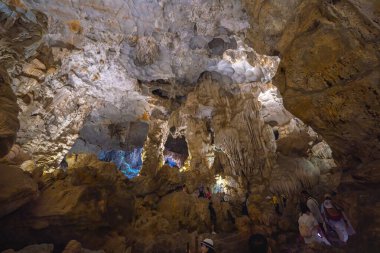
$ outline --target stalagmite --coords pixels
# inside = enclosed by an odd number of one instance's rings
[[[273,252],[337,252],[355,251],[370,252],[379,249],[378,170],[380,158],[379,129],[379,33],[378,5],[369,0],[342,1],[176,0],[114,0],[110,1],[2,0],[0,7],[0,251],[9,252],[40,251],[53,252],[198,252],[199,242],[208,237],[219,253],[247,252],[250,233],[264,234]],[[299,194],[306,189],[320,204],[326,192],[341,207],[357,232],[357,239],[349,238],[348,244],[337,247],[333,233],[326,233],[333,245],[327,248],[311,247],[300,242],[297,229],[298,203],[305,201]]]

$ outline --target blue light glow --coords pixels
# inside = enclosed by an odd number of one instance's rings
[[[109,162],[113,162],[118,167],[120,171],[124,174],[130,179],[136,177],[139,173],[141,169],[142,165],[142,159],[141,159],[143,148],[135,148],[134,150],[130,151],[117,150],[105,151],[99,151],[98,156],[99,160]]]
[[[165,160],[165,164],[167,164],[171,167],[178,166],[176,162],[171,158],[170,157],[166,157]]]

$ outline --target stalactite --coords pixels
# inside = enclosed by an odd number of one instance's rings
[[[307,166],[307,163],[297,162],[294,168],[283,168],[277,167],[273,172],[271,182],[271,191],[279,193],[285,193],[289,195],[289,196],[295,194],[299,193],[302,189],[309,189],[315,186],[319,181],[320,173],[318,168],[313,166]]]
[[[267,143],[271,142],[268,136],[265,132],[264,122],[259,111],[260,106],[257,100],[251,97],[251,98],[244,101],[247,101],[242,112],[240,112],[236,115],[234,115],[232,106],[237,106],[234,104],[230,106],[231,102],[225,103],[226,105],[224,109],[227,114],[233,115],[233,118],[230,120],[237,123],[238,127],[237,129],[230,128],[224,129],[216,133],[217,137],[216,144],[226,155],[230,165],[226,172],[232,175],[237,175],[245,177],[247,181],[251,181],[256,177],[263,178],[264,171],[270,170],[272,166],[273,150],[267,147]],[[247,133],[247,136],[240,136],[240,132]],[[249,141],[244,140],[241,138],[248,138]]]

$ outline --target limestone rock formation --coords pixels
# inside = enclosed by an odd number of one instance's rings
[[[371,0],[311,1],[184,0],[180,1],[121,0],[96,2],[90,1],[26,0],[22,1],[4,0],[0,5],[0,172],[0,181],[0,249],[53,251],[51,245],[23,247],[44,242],[53,243],[55,252],[91,252],[83,248],[101,249],[107,252],[184,252],[187,245],[194,252],[200,238],[205,238],[211,230],[209,200],[214,204],[217,235],[211,235],[215,242],[224,247],[220,252],[248,250],[240,244],[245,243],[250,232],[259,232],[268,236],[274,251],[326,251],[323,247],[315,250],[294,244],[298,233],[296,222],[299,190],[308,189],[320,202],[325,192],[338,192],[335,200],[341,202],[360,236],[341,250],[356,250],[360,241],[371,242],[359,247],[368,251],[378,246],[378,191],[380,150],[378,117],[379,107],[379,33],[378,4]],[[138,162],[132,176],[125,172],[134,167],[125,161],[127,151]],[[274,207],[275,198],[280,198],[282,215]],[[202,188],[215,193],[208,199],[203,197]],[[115,153],[120,160],[112,159]]]
[[[33,200],[34,200],[38,197],[39,193],[37,185],[30,176],[26,174],[17,166],[5,163],[0,163],[0,214],[0,218],[16,210],[22,206]]]
[[[147,81],[156,80],[171,80],[170,93],[177,82],[194,84],[202,72],[207,69],[222,73],[234,72],[233,81],[248,82],[254,80],[270,80],[273,76],[278,63],[278,58],[269,70],[256,62],[252,65],[245,59],[236,55],[255,54],[253,50],[244,46],[240,39],[230,34],[236,34],[247,28],[246,16],[241,14],[239,2],[202,1],[198,4],[188,0],[180,4],[175,2],[155,3],[148,1],[137,5],[132,1],[111,2],[101,9],[95,4],[87,5],[74,15],[77,3],[68,4],[49,1],[43,2],[26,1],[24,7],[40,10],[49,17],[48,28],[44,37],[44,48],[22,65],[22,75],[12,81],[22,111],[21,118],[21,129],[18,140],[24,150],[33,155],[39,165],[57,166],[77,139],[79,131],[85,123],[87,116],[101,122],[94,122],[100,125],[115,125],[138,121],[141,115],[151,113],[152,106],[147,103],[147,97],[141,95],[136,79]],[[109,111],[118,112],[119,119],[115,119]],[[61,7],[58,13],[55,8],[56,3]],[[119,6],[116,17],[114,6]],[[122,123],[119,118],[127,118]],[[142,14],[146,19],[139,18]],[[229,54],[222,55],[227,50]],[[98,20],[95,16],[103,17]],[[76,146],[83,147],[83,143]],[[103,117],[109,120],[104,122]]]
[[[9,245],[22,239],[29,241],[40,240],[44,238],[60,245],[76,238],[87,245],[91,245],[92,241],[104,228],[126,226],[134,217],[134,197],[128,191],[125,176],[112,164],[98,161],[96,157],[83,155],[76,158],[68,158],[69,167],[67,172],[59,171],[53,175],[43,175],[43,181],[40,196],[28,206],[2,222],[3,225],[0,232],[2,236],[1,243]],[[6,196],[8,201],[14,199],[25,202],[28,191],[24,190],[24,199]],[[97,244],[90,247],[96,248],[101,246],[105,239],[99,239]],[[16,175],[15,180],[23,180],[20,175]],[[12,228],[14,224],[18,224],[17,228]],[[13,173],[7,173],[12,177]],[[7,186],[8,190],[13,188]]]
[[[35,54],[36,50],[41,44],[41,38],[45,26],[44,24],[45,20],[43,14],[30,10],[22,3],[20,7],[16,4],[8,5],[2,2],[0,4],[0,17],[1,21],[0,32],[1,37],[0,42],[0,105],[2,109],[0,113],[0,157],[6,155],[15,140],[16,134],[19,127],[19,123],[17,117],[19,109],[16,103],[16,99],[9,85],[13,83],[13,78],[21,72],[19,68],[20,64],[26,59],[30,58]]]
[[[10,86],[4,82],[3,78],[0,82],[0,106],[2,109],[0,112],[0,157],[5,156],[10,150],[13,144],[16,139],[16,134],[19,127],[19,123],[17,117],[19,108],[16,102],[16,98],[11,90]]]
[[[374,218],[370,210],[380,202],[379,198],[374,197],[369,200],[369,196],[379,196],[379,189],[362,183],[376,176],[375,170],[359,172],[364,168],[376,162],[380,155],[379,124],[378,118],[380,109],[379,98],[379,84],[380,76],[379,67],[380,59],[379,55],[380,43],[378,39],[380,35],[379,18],[380,6],[378,2],[366,0],[350,1],[242,1],[250,18],[249,43],[260,53],[281,56],[281,61],[278,72],[273,82],[279,89],[284,99],[285,107],[293,114],[309,125],[324,138],[331,148],[339,167],[344,169],[342,181],[339,191],[358,209],[352,208],[362,216],[350,216],[361,222],[359,234],[364,236],[363,241],[378,241],[378,237],[373,232],[378,226],[378,218]],[[378,244],[364,246],[370,249],[380,247]],[[368,197],[366,201],[359,201],[359,195]],[[371,220],[371,226],[363,220]],[[356,173],[367,176],[355,177]],[[320,163],[315,158],[313,163]]]
[[[343,166],[352,167],[356,164],[378,159],[380,155],[379,130],[377,116],[380,109],[378,100],[379,64],[380,60],[378,53],[380,46],[378,39],[380,32],[377,14],[380,8],[379,4],[372,1],[360,0],[362,1],[293,1],[289,2],[277,1],[264,2],[260,1],[245,1],[246,10],[249,14],[251,26],[249,39],[251,44],[260,53],[281,55],[281,63],[274,84],[279,87],[285,101],[286,108],[324,137],[333,150],[335,158],[339,158]],[[365,130],[364,134],[359,130]]]
[[[119,39],[120,47],[116,48],[116,53],[121,50],[121,62],[134,78],[147,81],[172,78],[194,82],[207,65],[218,59],[217,54],[207,58],[208,43],[214,39],[229,40],[231,33],[238,33],[249,27],[246,18],[241,11],[240,2],[230,1],[223,2],[215,1],[202,1],[198,2],[188,1],[177,2],[173,1],[156,2],[148,1],[137,2],[129,0],[125,1],[104,2],[104,7],[96,3],[83,4],[78,1],[73,1],[72,4],[58,1],[26,1],[26,5],[50,15],[48,40],[51,46],[68,44],[81,49],[89,40],[106,43],[110,43],[110,40]],[[150,54],[140,56],[140,48],[146,51],[145,46],[150,50]],[[139,62],[144,63],[140,66],[135,65],[136,55]],[[72,29],[73,20],[80,29]],[[59,11],[54,7],[59,6]]]

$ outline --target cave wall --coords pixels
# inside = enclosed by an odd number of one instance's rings
[[[313,127],[315,131],[322,135],[333,149],[334,155],[343,166],[354,167],[360,163],[380,159],[380,149],[378,114],[380,109],[379,98],[379,52],[380,44],[378,39],[380,32],[378,15],[380,7],[378,1],[289,1],[285,2],[281,1],[245,1],[246,9],[250,17],[251,29],[249,29],[248,40],[258,52],[263,53],[280,55],[281,61],[274,83],[279,88],[284,99],[286,108],[305,123]]]
[[[16,102],[16,98],[10,86],[16,76],[20,74],[22,63],[36,54],[36,50],[41,44],[41,40],[46,27],[46,17],[38,12],[29,10],[24,6],[7,5],[1,1],[0,6],[0,18],[2,22],[0,29],[0,106],[2,109],[0,113],[0,157],[7,154],[15,140],[19,125],[18,117],[19,108]]]
[[[16,99],[9,85],[9,84],[2,82],[0,84],[0,105],[2,109],[0,112],[0,157],[4,157],[8,153],[12,146],[16,138],[17,131],[19,127],[19,122],[17,117],[19,108],[17,104]]]
[[[90,112],[95,109],[114,110],[121,115],[138,120],[152,113],[148,135],[145,170],[143,174],[151,176],[170,173],[160,169],[164,144],[171,126],[175,126],[188,140],[193,170],[209,171],[215,149],[228,152],[217,159],[232,176],[238,167],[252,169],[253,174],[258,174],[251,156],[261,156],[265,165],[263,177],[258,177],[253,192],[266,193],[271,167],[266,160],[275,150],[271,127],[284,124],[285,116],[280,123],[264,115],[248,115],[249,121],[257,120],[259,134],[258,145],[262,145],[265,154],[256,151],[243,134],[250,129],[243,128],[246,111],[257,111],[257,104],[249,84],[243,84],[253,81],[269,81],[277,70],[278,59],[261,58],[242,44],[232,33],[241,33],[248,27],[238,3],[209,1],[191,10],[195,15],[189,25],[179,5],[171,3],[165,6],[144,1],[144,8],[131,13],[116,12],[109,1],[104,9],[90,3],[76,6],[77,2],[26,1],[30,6],[50,13],[48,25],[44,15],[28,10],[25,5],[15,6],[0,4],[1,15],[5,21],[1,29],[1,51],[5,57],[1,58],[0,106],[7,105],[0,113],[0,141],[2,153],[7,153],[13,144],[18,127],[16,97],[11,93],[10,86],[14,89],[21,111],[21,127],[18,142],[40,162],[50,167],[57,164],[71,147]],[[378,121],[379,103],[379,50],[378,3],[373,1],[277,1],[243,1],[252,26],[248,31],[248,41],[261,53],[282,56],[279,71],[273,83],[280,88],[287,109],[306,123],[311,125],[332,147],[333,153],[342,168],[359,168],[343,175],[339,198],[347,203],[347,211],[368,241],[376,241],[379,218],[373,207],[378,205],[379,125]],[[146,97],[139,94],[145,87],[136,80],[170,79],[177,84],[169,87],[166,92],[170,98],[174,88],[179,89],[177,83],[187,82],[194,83],[204,69],[209,70],[212,78],[218,78],[216,83],[203,84],[190,94],[185,106],[168,119],[172,108],[163,108],[165,116],[155,115]],[[310,136],[304,136],[301,150],[292,145],[292,135],[277,142],[280,152],[303,152],[309,148],[306,143]],[[152,11],[155,17],[161,17],[162,23],[140,22],[136,16],[143,15],[147,11]],[[265,224],[272,216],[261,217],[259,213],[272,208],[269,202],[257,209],[253,204],[250,208]],[[8,210],[14,210],[37,196],[36,187],[33,183],[27,198]],[[315,155],[310,160],[320,157],[332,160],[331,154],[320,153],[317,147],[310,147]],[[54,184],[72,184],[70,176],[58,174],[52,180],[65,181]],[[51,49],[41,46],[43,33],[47,25],[49,34],[43,40]],[[174,172],[175,183],[171,186],[181,185],[183,178]],[[162,197],[173,189],[157,186]],[[89,193],[79,195],[90,202],[94,196],[91,189]],[[42,195],[49,199],[50,179],[45,177],[48,189]],[[43,218],[43,222],[34,224],[37,229],[44,229],[47,222]],[[112,191],[107,180],[102,197]],[[279,136],[293,126],[278,127]],[[53,222],[55,213],[49,209],[47,220]],[[257,61],[274,63],[265,69]],[[260,196],[252,196],[252,204],[261,202]],[[96,32],[95,28],[104,20],[106,25]],[[221,111],[213,115],[211,106]],[[122,190],[127,189],[118,175]],[[301,160],[308,167],[314,162]],[[224,136],[228,136],[229,146],[225,145]],[[230,147],[239,146],[244,148],[235,151]],[[129,7],[135,7],[132,1],[127,1]],[[247,102],[252,108],[245,108],[243,102]],[[248,61],[239,61],[242,54]],[[167,20],[164,15],[176,17]],[[217,85],[226,85],[227,91]],[[117,32],[112,33],[110,28],[116,28]],[[99,217],[104,212],[96,210]],[[78,219],[74,210],[74,222]],[[230,49],[225,55],[220,52]]]
[[[380,62],[379,19],[380,5],[379,1],[362,0],[317,1],[260,1],[242,1],[250,19],[251,29],[249,29],[247,40],[249,44],[259,52],[282,57],[279,70],[272,83],[280,89],[286,109],[311,127],[326,140],[331,147],[333,154],[343,174],[338,190],[339,200],[345,204],[346,211],[358,230],[359,235],[357,241],[366,242],[361,249],[370,252],[380,248],[378,243],[379,214],[376,207],[380,204],[378,161],[380,157],[379,120],[380,105],[379,101]],[[355,253],[356,248],[354,244],[349,250]]]

